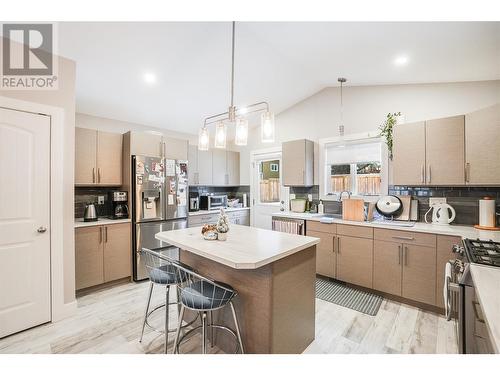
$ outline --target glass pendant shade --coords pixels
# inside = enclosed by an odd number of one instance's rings
[[[199,132],[198,143],[198,150],[203,151],[208,151],[209,147],[209,133],[207,128],[206,127],[202,127]]]
[[[266,143],[273,143],[275,140],[275,127],[274,114],[271,112],[266,112],[262,113],[261,118],[261,142]]]
[[[225,123],[221,122],[217,124],[216,129],[214,147],[217,148],[225,148],[226,146],[226,128]]]
[[[247,145],[248,137],[248,120],[245,118],[238,118],[236,119],[235,132],[235,145],[240,146],[245,146]]]

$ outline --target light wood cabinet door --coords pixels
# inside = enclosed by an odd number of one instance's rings
[[[94,226],[90,227],[75,228],[75,281],[77,290],[100,284],[104,282],[103,271],[103,235],[102,226]]]
[[[458,237],[439,235],[437,238],[436,273],[436,301],[435,305],[439,307],[444,308],[444,300],[443,293],[444,283],[445,267],[448,261],[456,258],[456,254],[452,252],[453,245],[461,245],[461,239],[462,238]]]
[[[101,185],[119,186],[122,185],[122,153],[123,139],[122,134],[98,131],[97,134],[97,183]]]
[[[92,185],[97,183],[97,162],[96,158],[97,142],[97,131],[92,129],[77,128],[75,130],[75,185]]]
[[[373,240],[369,239],[343,236],[337,236],[338,241],[337,252],[337,279],[353,284],[370,288],[373,286]]]
[[[227,184],[227,173],[226,154],[226,150],[214,149],[212,151],[212,184],[218,186],[222,186]]]
[[[227,176],[227,185],[232,186],[240,186],[240,152],[228,151],[226,155]]]
[[[436,300],[436,247],[419,246],[407,244],[403,244],[403,259],[402,296],[409,299],[432,305],[434,305]]]
[[[415,123],[396,125],[393,132],[393,179],[394,185],[425,185],[425,122],[417,122]]]
[[[179,139],[167,137],[163,137],[164,147],[164,157],[167,159],[183,160],[188,160],[188,141],[186,140]]]
[[[212,185],[213,183],[212,175],[213,165],[212,158],[213,160],[213,151],[198,151],[198,185]]]
[[[336,263],[335,244],[336,240],[335,235],[327,233],[308,230],[307,235],[313,237],[320,239],[320,243],[316,245],[316,272],[317,274],[333,278],[337,277],[336,276]]]
[[[461,185],[465,184],[465,139],[464,116],[455,116],[451,117],[426,121],[426,137],[425,135],[426,143],[425,147],[426,151],[426,185]]]
[[[374,240],[373,261],[373,289],[394,295],[401,296],[402,278],[402,244],[384,241]]]
[[[131,276],[131,258],[132,254],[131,245],[131,223],[124,223],[122,224],[118,224],[108,225],[104,227],[104,282],[107,282]]]
[[[198,151],[197,146],[191,145],[190,145],[188,149],[188,184],[191,185],[198,185]]]
[[[314,144],[311,140],[302,139],[282,143],[282,171],[283,185],[288,186],[312,186],[314,183]]]
[[[467,173],[466,174],[466,182],[473,185],[484,184],[482,185],[500,184],[500,104],[499,104],[465,115],[465,152]]]
[[[131,155],[139,155],[151,157],[162,157],[163,153],[163,144],[162,135],[143,132],[137,132],[133,131],[135,132],[131,132],[130,141],[130,151]]]

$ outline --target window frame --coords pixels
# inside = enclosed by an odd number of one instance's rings
[[[371,132],[353,134],[340,137],[323,138],[319,140],[319,181],[320,199],[327,201],[338,201],[338,194],[327,195],[327,180],[330,176],[327,170],[331,165],[326,165],[326,147],[337,144],[340,145],[346,145],[367,142],[381,142],[381,173],[381,188],[380,195],[367,196],[363,195],[353,195],[352,197],[374,202],[378,200],[380,196],[386,195],[388,193],[389,171],[389,160],[387,147],[382,137],[380,137],[378,131]]]

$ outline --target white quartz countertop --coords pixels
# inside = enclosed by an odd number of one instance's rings
[[[500,353],[500,268],[471,264],[470,269],[476,292],[489,331],[490,337],[496,353]]]
[[[84,218],[76,218],[74,224],[74,228],[87,227],[93,226],[108,225],[117,224],[131,222],[131,218],[125,219],[118,219],[100,218],[96,221],[90,222],[84,222]]]
[[[338,218],[333,218],[333,224],[343,224],[363,226],[367,226],[377,228],[416,232],[437,234],[455,236],[459,236],[463,238],[490,240],[500,242],[500,231],[496,231],[478,230],[471,226],[455,225],[446,225],[430,224],[419,222],[415,223],[414,226],[399,226],[387,224],[375,221],[367,222],[349,221]],[[315,221],[319,221],[324,214],[297,213],[288,212],[277,212],[272,214],[272,216],[309,220]]]
[[[232,224],[226,241],[216,241],[205,240],[201,233],[201,228],[197,227],[156,233],[156,238],[200,256],[236,269],[256,269],[303,250],[319,243],[319,239],[312,237],[289,234],[258,228]]]
[[[189,212],[189,216],[193,216],[209,214],[219,214],[220,210],[218,209],[216,210],[202,210],[191,212]],[[227,208],[226,207],[225,212],[232,212],[246,210],[250,210],[250,207],[243,207],[239,208]]]

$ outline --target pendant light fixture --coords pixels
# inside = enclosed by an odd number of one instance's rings
[[[340,77],[339,76],[338,81],[340,84],[340,123],[338,127],[338,131],[340,138],[344,136],[345,127],[344,129],[343,110],[343,84],[348,80],[345,78]]]
[[[232,47],[230,105],[228,111],[214,115],[205,118],[203,126],[199,132],[198,145],[198,149],[202,151],[208,151],[210,141],[208,127],[210,125],[216,123],[216,129],[214,147],[219,148],[226,148],[227,130],[226,124],[235,125],[235,145],[244,146],[248,144],[248,121],[245,115],[261,112],[261,141],[266,143],[275,141],[275,129],[274,114],[270,111],[269,104],[264,101],[258,102],[247,106],[237,107],[234,104],[234,82],[235,60],[235,23],[233,20],[232,25]]]

